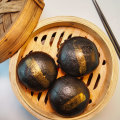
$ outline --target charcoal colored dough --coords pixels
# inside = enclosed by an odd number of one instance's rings
[[[86,38],[82,37],[73,37],[67,40],[62,44],[60,49],[57,55],[58,59],[58,62],[63,71],[72,76],[77,77],[85,75],[91,72],[98,66],[99,62],[99,54],[97,48],[94,43]]]
[[[84,82],[81,81],[74,77],[68,76],[69,75],[62,77],[56,80],[49,92],[49,95],[50,103],[53,109],[59,114],[63,116],[68,116],[66,117],[73,116],[83,113],[87,106],[89,102],[90,94],[88,89],[84,83]]]
[[[50,86],[56,78],[57,76],[57,67],[53,58],[49,55],[43,52],[33,52],[29,54],[25,57],[26,58],[21,59],[20,63],[18,65],[17,70],[19,81],[26,87],[32,90],[37,90],[35,91],[44,90],[50,87]]]

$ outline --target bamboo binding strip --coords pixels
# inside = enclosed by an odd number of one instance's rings
[[[43,0],[0,0],[0,62],[2,62],[12,56],[25,42],[34,29],[38,21],[44,7],[44,3]]]
[[[90,118],[100,111],[110,99],[115,89],[118,77],[118,59],[112,44],[106,35],[97,27],[91,23],[83,19],[78,18],[74,17],[54,17],[56,18],[51,18],[41,21],[39,25],[40,28],[31,35],[24,46],[11,58],[9,69],[10,75],[10,79],[13,90],[15,93],[18,99],[27,110],[32,114],[39,119],[43,119],[46,120],[50,119],[59,120],[64,120],[68,119],[75,120],[77,119],[82,120],[86,120]],[[96,70],[89,74],[83,77],[84,82],[87,86],[90,91],[90,99],[89,104],[87,108],[83,114],[76,116],[72,118],[65,118],[61,116],[58,115],[51,107],[49,100],[48,91],[38,92],[31,91],[23,86],[19,81],[18,78],[16,71],[19,61],[31,52],[37,51],[41,51],[45,52],[49,54],[57,61],[56,55],[59,48],[62,43],[68,38],[72,37],[75,36],[80,36],[85,37],[89,39],[95,43],[97,47],[100,54],[100,61],[99,65]],[[59,69],[57,78],[58,77],[65,75],[64,74],[61,69]]]

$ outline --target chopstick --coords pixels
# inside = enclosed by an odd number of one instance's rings
[[[120,60],[120,47],[111,29],[106,19],[99,6],[97,2],[95,1],[97,0],[92,0],[94,5],[96,9],[103,24],[110,39],[114,47],[119,58]]]

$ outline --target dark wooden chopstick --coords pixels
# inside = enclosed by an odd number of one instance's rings
[[[97,11],[102,22],[104,26],[111,41],[115,49],[117,54],[118,54],[119,60],[120,58],[120,47],[111,29],[106,19],[99,6],[97,2],[95,1],[97,0],[92,0]]]

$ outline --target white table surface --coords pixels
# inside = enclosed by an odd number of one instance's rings
[[[104,27],[103,26],[92,2],[92,0],[44,0],[46,5],[40,19],[42,20],[49,17],[58,16],[75,16],[83,18],[88,20],[92,22],[102,29],[106,34]],[[25,110],[25,109],[19,102],[13,92],[11,88],[10,82],[9,79],[9,59],[1,64],[0,65],[0,120],[38,120]],[[99,0],[98,2],[110,25],[120,45],[120,0]],[[102,111],[90,120],[120,120],[120,77],[114,94],[110,101]],[[38,29],[39,27],[39,22],[37,27]]]

